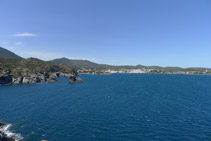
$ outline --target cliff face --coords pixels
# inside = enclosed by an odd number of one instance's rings
[[[56,82],[56,77],[67,76],[75,76],[78,74],[71,68],[60,64],[56,64],[47,62],[37,59],[33,58],[25,59],[10,59],[0,58],[0,85],[20,84],[26,84],[41,83],[49,81],[50,82]]]
[[[24,75],[14,76],[13,77],[12,72],[6,72],[6,73],[0,76],[0,85],[4,85],[17,84],[28,84],[39,83],[48,82],[46,81],[51,82],[56,82],[56,79],[57,75],[55,74],[60,74],[59,72],[55,73],[29,73]],[[71,74],[66,74],[69,75],[73,75]]]

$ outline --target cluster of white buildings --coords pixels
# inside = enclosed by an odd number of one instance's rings
[[[109,74],[116,73],[149,73],[149,72],[153,70],[151,69],[146,69],[142,68],[144,69],[124,69],[114,70],[110,69],[106,70],[100,70],[100,71],[89,69],[84,69],[78,70],[78,73],[89,73],[93,74],[98,73],[105,73]]]
[[[209,70],[205,70],[201,72],[197,71],[182,71],[184,70],[176,71],[172,71],[174,72],[170,71],[161,70],[153,69],[147,69],[143,68],[139,69],[126,69],[124,68],[116,70],[114,69],[101,70],[91,69],[87,69],[83,68],[83,69],[78,70],[78,73],[93,74],[106,74],[121,73],[158,73],[173,74],[211,74],[211,71]]]
[[[151,71],[151,69],[126,69],[114,70],[108,69],[110,70],[105,70],[106,73],[146,73]]]

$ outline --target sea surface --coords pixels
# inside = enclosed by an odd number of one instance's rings
[[[207,75],[178,75],[156,74],[113,74],[111,75],[79,75],[84,81],[83,83],[67,84],[67,78],[59,78],[58,83],[51,83],[24,85],[4,86],[0,87],[0,121],[12,125],[9,130],[22,136],[24,141],[39,141],[43,139],[50,141],[211,141],[211,76]]]

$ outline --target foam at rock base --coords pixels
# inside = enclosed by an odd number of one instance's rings
[[[15,141],[19,141],[23,139],[23,138],[20,134],[14,133],[9,130],[10,129],[12,125],[10,124],[6,124],[1,127],[0,128],[0,133],[1,131],[3,135],[4,134],[6,137],[15,139]]]

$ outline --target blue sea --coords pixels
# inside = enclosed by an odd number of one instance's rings
[[[84,81],[83,83],[67,84],[67,78],[59,78],[57,83],[50,83],[26,85],[22,85],[4,86],[0,87],[0,121],[12,125],[9,130],[22,136],[24,141],[39,141],[43,139],[50,141],[211,141],[211,76],[207,75],[179,75],[157,74],[113,74],[111,75],[79,75]]]

